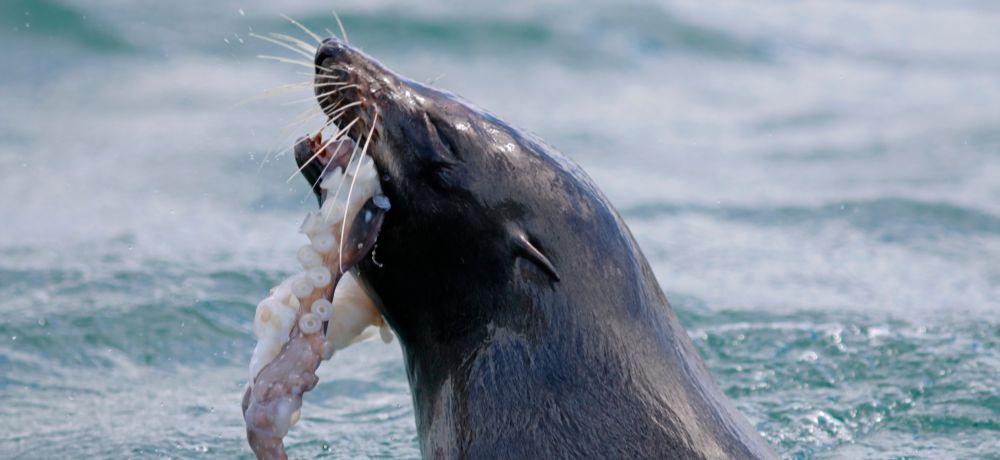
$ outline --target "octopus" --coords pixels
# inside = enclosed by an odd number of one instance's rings
[[[389,205],[388,199],[381,193],[376,171],[370,158],[362,155],[354,159],[356,149],[350,139],[325,143],[317,136],[300,140],[296,147],[296,158],[320,159],[316,163],[323,166],[316,179],[321,208],[307,215],[300,230],[310,241],[296,252],[303,270],[282,281],[257,305],[252,329],[258,340],[249,364],[249,384],[244,395],[242,405],[249,444],[259,459],[286,459],[283,437],[300,418],[303,394],[318,384],[316,371],[322,361],[330,360],[336,352],[366,338],[366,329],[377,326],[384,342],[390,343],[392,334],[373,302],[349,270],[372,249]]]

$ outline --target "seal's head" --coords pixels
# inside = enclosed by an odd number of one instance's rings
[[[350,126],[348,134],[360,149],[372,157],[379,172],[382,189],[394,207],[384,223],[374,259],[376,263],[360,264],[361,278],[383,302],[383,313],[404,342],[440,333],[456,336],[482,328],[498,316],[513,314],[510,308],[491,310],[492,302],[485,305],[451,300],[458,291],[453,283],[465,283],[469,286],[502,280],[521,268],[520,258],[531,263],[532,278],[546,285],[559,278],[555,267],[544,254],[544,220],[552,216],[536,215],[533,210],[551,208],[553,202],[570,207],[586,206],[588,199],[569,205],[566,194],[558,191],[564,171],[555,164],[560,159],[535,153],[546,148],[497,119],[450,94],[399,76],[360,51],[332,37],[324,41],[315,55],[317,96],[324,112],[340,126]]]
[[[340,126],[352,125],[348,134],[364,149],[373,157],[380,171],[396,182],[397,193],[406,192],[426,203],[430,189],[451,190],[468,186],[458,168],[467,172],[486,166],[479,151],[500,141],[488,141],[497,127],[484,118],[484,114],[470,107],[453,95],[421,84],[395,74],[370,57],[334,38],[327,38],[316,52],[316,93],[321,107],[329,118],[336,118]],[[506,148],[498,144],[497,150]]]

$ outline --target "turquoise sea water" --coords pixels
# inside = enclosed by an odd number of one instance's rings
[[[0,458],[249,458],[239,406],[253,340],[250,327],[254,307],[272,285],[296,270],[297,224],[314,203],[300,179],[285,183],[295,168],[289,155],[272,155],[319,122],[287,126],[309,103],[287,104],[310,95],[303,90],[252,100],[266,89],[307,79],[300,68],[256,59],[257,54],[283,54],[281,49],[248,37],[250,31],[303,34],[279,17],[285,12],[317,30],[337,28],[329,9],[337,7],[353,42],[405,75],[451,90],[548,140],[582,164],[619,208],[720,385],[782,455],[791,458],[1000,458],[1000,27],[1000,6],[990,1],[799,1],[675,0],[659,2],[503,2],[289,1],[138,2],[119,0],[5,0],[0,3],[0,334]],[[287,439],[295,457],[410,458],[418,457],[412,409],[398,346],[374,341],[349,349],[321,368],[319,387],[307,395],[302,419]]]

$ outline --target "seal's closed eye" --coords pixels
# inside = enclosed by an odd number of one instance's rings
[[[461,158],[456,147],[457,143],[452,139],[442,121],[429,114],[425,113],[423,119],[426,132],[426,145],[417,151],[420,158],[420,167],[434,186],[439,189],[448,189],[460,187],[459,178],[451,173],[461,162]]]
[[[429,113],[425,113],[424,116],[429,136],[435,148],[435,153],[443,159],[441,160],[451,163],[455,163],[461,159],[461,152],[456,147],[459,143],[452,139],[449,127],[446,122]]]

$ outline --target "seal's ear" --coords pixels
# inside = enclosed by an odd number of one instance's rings
[[[554,266],[542,251],[531,240],[525,233],[521,232],[514,235],[514,243],[517,250],[517,256],[522,257],[532,262],[544,271],[556,282],[560,281],[560,277]]]

